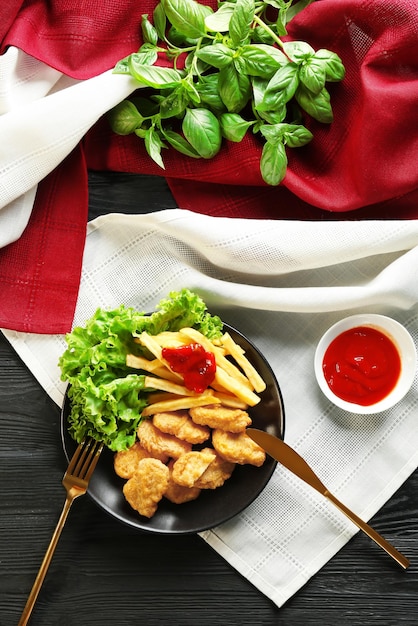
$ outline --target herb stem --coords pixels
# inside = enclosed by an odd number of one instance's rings
[[[255,14],[254,15],[253,20],[268,33],[277,44],[283,49],[283,43],[280,39],[268,25]]]

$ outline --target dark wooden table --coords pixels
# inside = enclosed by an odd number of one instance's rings
[[[418,625],[418,472],[415,472],[372,521],[373,526],[411,559],[412,565],[405,573],[363,535],[359,534],[291,599],[280,610],[233,569],[198,536],[163,537],[140,533],[119,523],[97,507],[87,496],[75,502],[63,532],[31,619],[32,626],[132,626],[184,626],[333,625]],[[66,465],[60,441],[59,422],[60,410],[50,399],[0,333],[0,626],[16,626],[61,510],[65,494],[60,482]],[[111,211],[134,213],[173,207],[175,203],[163,180],[138,176],[96,173],[90,178],[91,196],[90,218]]]

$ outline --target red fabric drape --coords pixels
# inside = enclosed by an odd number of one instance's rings
[[[134,137],[118,137],[111,132],[105,117],[94,126],[83,141],[84,161],[81,148],[40,183],[32,219],[21,239],[0,252],[0,285],[7,285],[11,295],[20,292],[19,306],[0,304],[0,326],[38,332],[64,332],[70,328],[75,299],[62,298],[58,306],[53,291],[46,284],[57,282],[57,267],[65,267],[63,291],[77,292],[84,240],[87,200],[86,168],[166,176],[178,206],[203,213],[236,217],[287,219],[360,219],[417,218],[418,176],[416,164],[418,133],[416,106],[418,95],[418,56],[416,52],[418,29],[418,12],[416,0],[317,0],[295,18],[289,28],[289,38],[308,41],[314,48],[327,48],[341,55],[347,71],[345,81],[330,85],[335,120],[330,126],[309,122],[315,139],[306,147],[289,151],[288,173],[282,185],[276,188],[266,187],[259,173],[260,144],[251,134],[240,144],[226,143],[220,154],[210,161],[189,159],[173,152],[164,151],[166,170],[162,170],[149,159],[140,141]],[[152,14],[156,1],[125,0],[116,4],[111,0],[27,0],[23,2],[9,0],[0,7],[1,52],[14,45],[68,75],[83,79],[99,74],[139,47],[141,14]],[[39,311],[31,304],[32,290],[21,287],[19,258],[34,278],[42,258],[45,269],[41,279],[38,275],[39,291],[51,294]],[[58,238],[53,227],[65,216],[62,223],[72,247],[74,258],[70,261],[61,241],[54,252],[55,263],[36,245],[41,228],[43,241],[53,242]],[[70,215],[62,209],[68,202],[64,192],[72,179]],[[78,159],[77,167],[85,174],[74,179],[74,161]],[[215,0],[206,0],[206,4],[215,7]]]

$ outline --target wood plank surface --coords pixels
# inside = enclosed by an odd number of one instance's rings
[[[372,521],[373,526],[411,559],[411,567],[405,573],[364,535],[358,534],[280,610],[233,569],[198,536],[163,537],[143,534],[119,523],[97,507],[88,497],[78,499],[72,508],[30,622],[34,626],[196,626],[249,626],[268,625],[299,626],[418,625],[418,472],[415,472]],[[60,411],[41,388],[0,333],[0,626],[16,626],[61,510],[65,495],[61,480],[66,465],[61,445],[59,425]],[[176,206],[164,179],[120,174],[91,173],[90,178],[90,218],[111,211],[136,213]]]

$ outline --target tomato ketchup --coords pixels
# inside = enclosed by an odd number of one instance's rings
[[[335,395],[345,401],[364,406],[369,406],[378,402],[387,396],[394,388],[399,378],[401,370],[401,362],[399,353],[394,343],[387,335],[375,328],[367,326],[361,326],[347,330],[333,340],[326,351],[323,360],[323,372],[328,385]]]
[[[182,374],[185,387],[198,393],[202,393],[213,382],[216,372],[216,363],[214,353],[206,351],[202,345],[198,343],[192,343],[187,345],[171,348],[167,347],[162,349],[162,356],[168,363],[172,371],[178,373]]]

